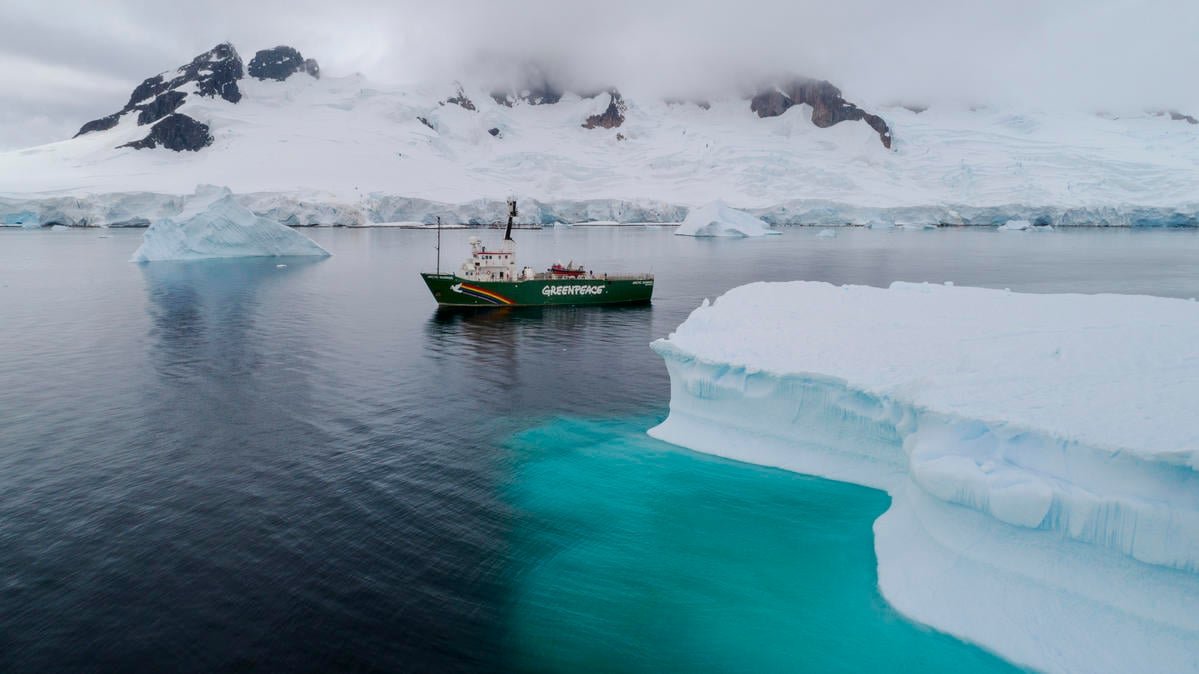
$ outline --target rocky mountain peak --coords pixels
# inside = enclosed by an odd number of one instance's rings
[[[175,112],[191,93],[207,97],[218,97],[236,104],[242,97],[237,83],[244,75],[243,62],[231,43],[221,43],[172,72],[159,74],[146,79],[135,88],[125,106],[116,113],[85,123],[76,135],[114,128],[124,115],[136,113],[137,125],[148,125],[170,117],[176,118],[161,128],[156,124],[147,138],[126,145],[135,148],[164,146],[173,149],[200,149],[213,141],[207,132],[207,126]],[[156,133],[169,135],[172,140],[154,139]],[[195,132],[195,123],[203,127],[203,133]],[[168,130],[178,129],[177,133]]]
[[[278,81],[283,81],[295,73],[304,72],[313,77],[319,79],[320,71],[319,66],[314,59],[305,59],[299,51],[289,46],[281,45],[273,48],[258,51],[251,60],[248,67],[248,74],[260,80],[272,79]]]
[[[1176,110],[1169,110],[1167,113],[1173,121],[1185,121],[1191,125],[1199,124],[1199,119],[1191,115],[1180,112]]]
[[[828,81],[802,77],[794,77],[782,82],[761,87],[751,100],[751,110],[763,118],[781,115],[794,105],[807,104],[812,107],[812,123],[818,127],[825,128],[844,121],[864,121],[877,132],[884,147],[890,149],[892,139],[889,127],[882,118],[866,112],[844,99],[840,90]]]
[[[531,83],[518,89],[496,89],[491,92],[491,98],[498,104],[511,107],[519,100],[531,105],[545,105],[558,103],[565,92],[548,81],[544,79],[540,81]]]
[[[135,114],[138,126],[153,125],[147,137],[121,146],[138,149],[162,147],[177,151],[198,150],[211,144],[213,140],[207,125],[177,111],[191,94],[212,98],[219,97],[231,103],[237,103],[243,98],[238,83],[247,73],[236,48],[228,42],[219,44],[171,72],[161,73],[143,80],[133,91],[126,105],[117,112],[84,124],[75,136],[114,128],[125,115]],[[249,73],[259,79],[283,80],[295,73],[302,71],[318,79],[320,70],[316,60],[303,58],[299,51],[289,46],[282,45],[274,48],[258,51],[250,62]]]
[[[625,120],[624,113],[627,107],[618,89],[612,88],[607,91],[611,98],[608,107],[601,113],[589,116],[581,126],[589,129],[600,127],[609,129],[619,127]]]
[[[455,83],[456,88],[456,92],[455,96],[446,99],[442,104],[453,104],[458,105],[463,108],[470,111],[476,111],[477,109],[475,105],[465,93],[463,87],[460,83]]]
[[[198,55],[188,64],[177,70],[178,75],[166,89],[176,89],[189,82],[194,82],[197,94],[210,97],[218,96],[232,103],[237,103],[242,97],[237,83],[244,75],[243,62],[232,44],[226,42],[218,45],[208,52]]]

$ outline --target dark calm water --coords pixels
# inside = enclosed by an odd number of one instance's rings
[[[1009,666],[975,647],[910,623],[893,612],[878,595],[870,526],[889,501],[878,491],[714,459],[652,441],[643,431],[665,416],[668,376],[647,343],[673,329],[701,300],[748,281],[802,279],[883,285],[895,280],[945,281],[1029,291],[1124,292],[1199,297],[1199,232],[1082,230],[1041,233],[843,230],[835,240],[818,239],[814,229],[793,229],[769,240],[709,241],[678,237],[661,228],[561,228],[518,233],[521,260],[539,267],[573,258],[601,271],[654,271],[658,279],[652,307],[439,314],[415,272],[434,266],[433,234],[407,230],[305,230],[335,256],[326,260],[254,260],[136,265],[126,261],[141,240],[139,231],[0,231],[0,671],[942,671],[1006,671]],[[496,232],[446,231],[442,268],[460,261],[468,234],[496,237]]]

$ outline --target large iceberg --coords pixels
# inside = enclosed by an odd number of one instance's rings
[[[943,285],[896,283],[888,289],[797,282],[750,284],[700,307],[668,338],[653,343],[671,375],[670,416],[650,434],[691,449],[885,489],[894,501],[875,526],[880,589],[893,606],[915,619],[990,648],[1018,663],[1053,672],[1199,671],[1199,418],[1193,408],[1199,389],[1199,303],[1163,298],[1110,295],[1037,295]]]
[[[162,218],[149,227],[143,236],[143,242],[130,260],[135,262],[243,257],[328,256],[328,252],[311,240],[277,221],[259,216],[237,202],[228,187],[200,186],[178,215]]]
[[[770,229],[769,225],[762,220],[742,211],[730,208],[723,201],[714,201],[689,212],[681,225],[676,230],[674,234],[701,237],[741,237],[775,235],[780,233]]]

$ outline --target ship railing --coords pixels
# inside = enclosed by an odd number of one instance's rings
[[[596,276],[595,279],[600,280],[618,281],[635,280],[651,280],[654,278],[653,274],[625,274],[621,275],[615,274],[609,274],[605,276]]]
[[[576,276],[540,272],[535,274],[534,280],[582,281],[620,281],[651,280],[654,278],[653,274],[623,274],[625,275],[611,274],[606,275],[600,274],[591,274]]]

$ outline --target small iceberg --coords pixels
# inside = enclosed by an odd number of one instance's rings
[[[819,231],[816,238],[822,238],[827,239],[836,238],[837,234],[835,230],[828,228],[826,228]]]
[[[1034,232],[1053,231],[1053,226],[1046,224],[1038,224],[1032,223],[1027,220],[1009,220],[1005,223],[997,228],[1001,231],[1025,231]]]
[[[767,223],[747,213],[729,207],[722,201],[718,200],[690,211],[684,221],[675,231],[676,235],[703,237],[742,237],[776,235],[781,233],[770,229]]]
[[[1027,220],[1008,220],[1006,223],[998,227],[999,230],[1004,231],[1024,231],[1032,228],[1032,223]]]
[[[199,187],[178,215],[164,218],[151,225],[143,235],[143,243],[133,255],[130,261],[137,262],[249,257],[330,256],[327,251],[308,238],[277,221],[259,216],[236,202],[229,188],[206,185]]]

